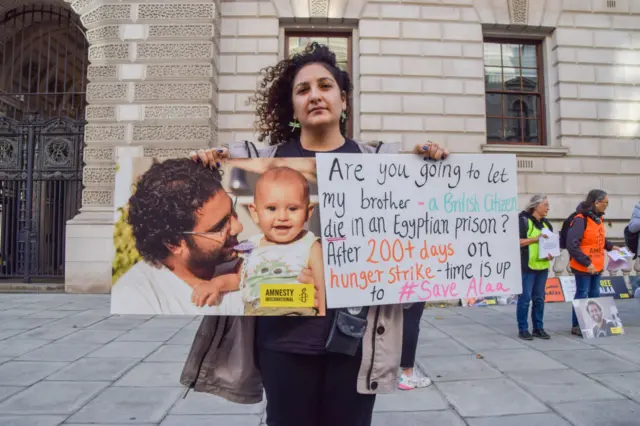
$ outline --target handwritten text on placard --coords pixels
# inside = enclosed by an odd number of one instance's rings
[[[316,158],[317,166],[327,300],[329,308],[444,300],[516,294],[521,293],[520,256],[518,239],[516,159],[514,155],[453,155],[445,161],[424,160],[414,155],[376,155],[318,154]]]

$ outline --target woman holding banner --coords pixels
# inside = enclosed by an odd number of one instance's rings
[[[267,426],[280,426],[370,426],[376,393],[390,393],[396,389],[401,347],[403,311],[402,305],[386,305],[363,309],[365,317],[360,319],[353,310],[327,310],[326,317],[237,317],[228,319],[224,342],[245,342],[245,347],[228,349],[241,356],[225,361],[209,353],[214,338],[204,338],[207,332],[206,316],[196,336],[185,370],[191,372],[196,387],[221,396],[242,393],[241,384],[251,382],[240,371],[251,371],[254,357],[267,398]],[[191,156],[205,166],[218,167],[225,158],[250,157],[315,157],[316,152],[349,153],[383,153],[400,152],[390,144],[366,145],[345,137],[347,115],[352,88],[349,75],[338,68],[335,55],[325,46],[312,43],[305,51],[264,70],[264,78],[253,100],[257,105],[259,141],[268,141],[270,145],[260,151],[248,142],[224,148],[201,151]],[[415,146],[411,153],[438,160],[446,158],[448,152],[434,143]],[[331,333],[336,315],[340,315],[343,330],[357,330],[351,335]],[[344,345],[351,345],[355,350],[355,356],[339,352]],[[340,334],[342,341],[335,348],[331,337]],[[247,335],[255,331],[255,335],[252,344],[247,343]],[[254,385],[251,395],[262,395]],[[233,382],[234,375],[247,380]],[[361,324],[366,317],[366,330]],[[198,358],[190,355],[206,353]],[[207,387],[207,383],[218,384]]]
[[[520,245],[521,249],[522,293],[517,300],[517,320],[520,339],[531,340],[535,337],[543,339],[550,339],[543,326],[546,282],[550,265],[551,255],[547,258],[539,259],[540,248],[539,243],[541,238],[548,238],[548,233],[553,232],[553,227],[546,218],[549,211],[549,203],[546,195],[539,194],[533,196],[526,207],[519,215]],[[531,301],[532,305],[531,314],[533,330],[530,334],[527,319]]]

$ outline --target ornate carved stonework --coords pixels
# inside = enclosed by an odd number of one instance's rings
[[[90,105],[86,107],[85,116],[88,121],[97,120],[107,120],[116,121],[116,108],[112,106],[98,106]]]
[[[160,125],[156,126],[150,125],[135,125],[133,132],[133,141],[173,141],[196,140],[209,140],[211,136],[211,127],[208,125]]]
[[[102,5],[81,17],[81,21],[85,27],[90,27],[98,22],[131,21],[131,5],[127,4],[112,4],[110,5]]]
[[[116,141],[123,142],[125,139],[125,125],[104,125],[88,124],[85,128],[85,141],[88,142]]]
[[[84,168],[83,175],[83,184],[86,186],[113,186],[115,182],[115,167],[96,167],[88,166]]]
[[[76,0],[71,3],[72,8],[76,13],[80,13],[80,11],[89,5],[93,0]]]
[[[88,147],[84,149],[84,162],[114,162],[114,148],[90,148]]]
[[[89,65],[87,73],[87,76],[90,81],[99,80],[103,79],[104,80],[117,78],[117,67],[114,65]]]
[[[86,34],[89,41],[92,45],[98,42],[108,41],[119,40],[119,25],[110,25],[108,26],[99,27],[88,31]]]
[[[184,20],[205,20],[209,21],[215,18],[216,4],[140,4],[138,8],[138,20],[165,20],[169,21]]]
[[[103,60],[124,60],[129,58],[129,50],[130,46],[127,44],[104,44],[106,45],[91,46],[89,49],[89,59],[92,61]]]
[[[160,38],[187,38],[191,39],[196,38],[212,38],[214,34],[214,26],[211,24],[204,24],[200,25],[149,25],[149,39]]]
[[[89,83],[87,86],[87,99],[89,102],[100,101],[126,101],[127,97],[127,89],[128,85],[125,83],[106,83],[102,84],[94,83]]]
[[[195,60],[212,60],[214,51],[212,42],[200,42],[196,43],[140,43],[137,47],[137,59],[154,60],[178,59]]]
[[[88,190],[84,189],[82,193],[82,204],[85,206],[96,205],[109,206],[113,205],[113,191],[97,190]]]
[[[212,87],[210,83],[139,83],[135,85],[135,100],[188,100],[192,101],[199,100],[210,100],[212,96]]]
[[[217,60],[221,26],[219,0],[64,0],[83,14],[81,19],[90,44],[88,78],[85,139],[82,202],[85,209],[68,224],[79,237],[74,243],[82,245],[82,250],[93,250],[96,244],[102,244],[106,235],[112,234],[117,148],[124,145],[143,150],[145,156],[172,158],[187,157],[192,150],[210,146],[217,122],[216,100]],[[111,259],[106,256],[89,267],[78,255],[67,256],[69,267],[66,282],[67,289],[80,292],[91,292],[94,287],[108,292],[111,287]],[[65,158],[65,145],[63,140],[55,140],[45,148],[53,162],[61,163]],[[0,144],[0,161],[13,158],[12,146]],[[122,41],[124,29],[129,36]],[[61,0],[37,0],[56,2]],[[124,24],[136,24],[125,28]]]
[[[144,147],[144,157],[166,158],[177,158],[188,157],[191,152],[201,148],[186,148],[188,147],[180,148],[156,148]]]
[[[149,105],[145,107],[145,119],[169,119],[192,118],[209,118],[211,114],[211,107],[207,105],[171,105],[163,106]]]
[[[519,24],[526,24],[528,21],[528,0],[509,0],[509,8],[511,16],[511,22]]]
[[[328,0],[310,0],[310,17],[320,17],[324,18],[328,16]]]
[[[147,79],[181,78],[183,77],[188,78],[211,78],[213,75],[213,66],[208,64],[201,64],[195,65],[148,65],[147,70]]]

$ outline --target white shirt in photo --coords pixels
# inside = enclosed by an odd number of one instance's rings
[[[191,287],[172,272],[166,267],[157,268],[141,261],[128,270],[112,287],[111,294],[111,314],[167,315],[220,315],[227,316],[243,315],[244,308],[240,290],[224,294],[221,305],[201,308],[194,305],[191,300],[193,291]]]

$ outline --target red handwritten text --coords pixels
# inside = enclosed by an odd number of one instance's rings
[[[503,282],[494,283],[488,282],[484,283],[481,277],[478,282],[475,277],[470,281],[466,296],[466,298],[474,298],[481,297],[487,294],[494,295],[499,292],[509,294],[510,290],[509,288],[504,288]]]

